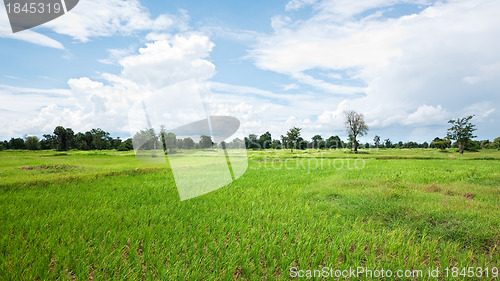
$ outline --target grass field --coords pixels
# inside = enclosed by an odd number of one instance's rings
[[[500,267],[500,151],[484,151],[460,155],[454,151],[444,152],[420,149],[362,151],[357,154],[346,151],[249,151],[249,168],[245,174],[231,184],[206,195],[180,202],[171,171],[164,165],[143,163],[136,160],[132,152],[104,151],[100,152],[0,151],[0,280],[66,279],[89,280],[165,280],[290,279],[290,268],[306,269],[365,267],[369,269],[416,270],[441,269],[440,279],[444,279],[444,268],[480,267],[485,268]],[[487,280],[495,279],[490,271]]]

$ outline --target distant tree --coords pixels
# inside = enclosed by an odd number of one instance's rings
[[[452,124],[452,127],[448,129],[447,138],[451,140],[456,140],[460,154],[463,154],[465,144],[471,139],[477,137],[471,133],[476,130],[475,127],[476,126],[469,121],[475,116],[473,115],[462,118],[459,118],[455,120],[449,120],[448,123]]]
[[[500,137],[496,137],[498,138],[495,138],[493,142],[490,145],[489,143],[489,148],[494,149],[500,149]]]
[[[182,142],[183,144],[183,148],[186,149],[191,149],[195,148],[195,142],[189,137],[185,138],[184,138]]]
[[[260,144],[259,144],[257,135],[255,134],[249,134],[249,136],[247,137],[245,137],[245,145],[247,149],[251,149],[256,150],[261,148]]]
[[[344,112],[345,116],[345,120],[346,130],[352,142],[354,151],[358,151],[357,150],[359,143],[357,139],[358,136],[363,136],[368,132],[369,128],[365,123],[363,115],[352,110]]]
[[[426,140],[422,145],[421,147],[424,148],[428,148],[429,146],[429,144]]]
[[[324,140],[321,135],[316,135],[312,137],[312,148],[320,149],[324,149],[326,144]]]
[[[451,143],[451,141],[447,139],[442,139],[438,137],[437,137],[431,142],[430,147],[431,148],[436,148],[444,151],[446,148],[450,147]]]
[[[55,147],[56,139],[55,141],[55,136],[51,134],[44,134],[42,140],[40,140],[40,145],[42,150],[54,149]]]
[[[152,157],[156,157],[156,151],[160,146],[159,141],[159,137],[153,128],[147,128],[149,129],[141,130],[134,135],[132,139],[133,147],[136,150],[153,150],[153,152]]]
[[[213,144],[211,137],[206,135],[202,135],[199,142],[200,148],[210,148],[214,145]]]
[[[92,129],[90,132],[92,136],[92,145],[94,149],[101,150],[106,149],[110,147],[109,137],[109,133],[99,128],[95,129]]]
[[[396,148],[400,148],[399,149],[403,148],[403,143],[404,142],[400,141],[396,144]]]
[[[380,136],[376,135],[373,140],[374,140],[375,146],[378,148],[380,144]]]
[[[9,142],[9,148],[12,149],[17,150],[24,149],[26,148],[24,140],[21,138],[11,138]]]
[[[308,141],[303,139],[302,137],[298,137],[298,138],[296,142],[296,148],[302,150],[304,150],[308,148],[309,147],[309,143]]]
[[[274,149],[280,149],[282,148],[282,144],[280,140],[276,139],[272,141],[272,143],[271,147]]]
[[[272,141],[272,137],[270,133],[271,132],[266,132],[259,137],[258,142],[260,146],[261,149],[268,149],[271,147]]]
[[[384,146],[387,148],[392,148],[393,146],[391,141],[389,140],[391,139],[385,139],[384,142]]]
[[[26,136],[25,139],[25,143],[26,149],[31,150],[38,150],[41,148],[39,138],[35,136]]]
[[[61,126],[57,126],[54,130],[53,135],[54,133],[55,139],[55,148],[59,151],[65,151],[70,149],[74,137],[74,133],[72,129],[70,128],[65,128]]]
[[[166,134],[162,134],[162,135],[164,138],[165,149],[170,153],[174,152],[177,145],[177,141],[176,136],[173,132],[170,132]]]
[[[335,135],[337,136],[332,136],[327,139],[326,142],[326,148],[329,149],[336,149],[344,147],[344,143],[342,141],[339,136]]]
[[[238,138],[234,138],[228,145],[228,148],[237,149],[244,149],[245,147],[244,141]]]
[[[122,139],[121,141],[120,137],[115,138],[109,137],[110,149],[117,149],[122,142]]]
[[[293,152],[293,148],[296,144],[300,135],[301,128],[294,127],[287,131],[287,132],[286,136],[281,135],[282,141],[283,143],[286,147],[291,149],[291,152]]]
[[[132,138],[128,138],[128,139],[120,143],[120,144],[117,148],[118,151],[128,151],[133,149],[133,147]]]

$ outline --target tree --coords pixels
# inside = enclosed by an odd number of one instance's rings
[[[211,137],[206,135],[202,135],[199,142],[200,148],[210,148],[214,145],[213,144]]]
[[[327,139],[326,142],[326,148],[328,149],[332,149],[332,148],[336,149],[341,148],[345,145],[344,144],[340,138],[341,137],[336,136],[332,136]]]
[[[61,126],[57,126],[54,130],[53,134],[55,135],[55,146],[58,151],[65,151],[70,149],[74,137],[74,133],[72,129],[70,128],[65,128]]]
[[[23,139],[21,138],[11,138],[9,142],[8,148],[9,147],[11,149],[25,149],[25,143]]]
[[[376,135],[373,140],[374,140],[375,146],[378,148],[380,144],[380,136]]]
[[[265,133],[259,137],[258,142],[260,146],[261,149],[268,149],[271,147],[272,139],[270,132],[267,132]]]
[[[451,141],[447,139],[442,139],[438,137],[436,137],[431,143],[429,147],[432,148],[437,148],[443,151],[451,145]]]
[[[120,143],[120,144],[117,148],[118,151],[128,151],[133,149],[133,147],[132,138],[128,138],[128,139]]]
[[[345,121],[347,134],[349,135],[351,140],[353,144],[353,150],[356,152],[359,144],[356,137],[365,135],[368,131],[369,129],[367,125],[365,124],[364,117],[363,115],[352,110],[344,112],[345,116]]]
[[[245,145],[247,149],[254,149],[252,150],[260,149],[261,147],[259,143],[258,144],[258,139],[257,135],[253,134],[251,134],[247,137],[245,137]]]
[[[293,153],[293,148],[297,142],[300,135],[301,128],[294,127],[287,131],[287,132],[286,136],[281,136],[283,144],[284,144],[288,147],[286,148],[290,148],[292,153]]]
[[[167,153],[172,153],[175,151],[177,139],[176,140],[176,135],[172,132],[170,132],[166,134],[162,134],[163,139],[164,137],[164,141],[165,149],[169,152]]]
[[[325,142],[321,135],[316,135],[312,137],[312,147],[318,149],[324,149],[325,147]]]
[[[38,150],[41,148],[39,138],[35,136],[26,136],[25,139],[25,143],[26,149],[31,150]]]
[[[109,148],[110,144],[109,139],[109,133],[99,128],[95,129],[92,129],[90,132],[92,136],[92,145],[95,149],[100,150],[104,149]]]
[[[475,115],[471,115],[466,117],[448,121],[449,124],[452,124],[452,127],[448,129],[447,138],[451,140],[456,140],[460,154],[463,154],[465,144],[471,140],[471,139],[477,137],[471,133],[476,130],[474,124],[470,123],[470,121]]]
[[[186,149],[193,149],[195,147],[195,143],[193,139],[189,137],[185,138],[184,138],[182,142],[183,144],[183,148]]]
[[[392,141],[391,143],[390,139],[385,139],[384,142],[385,147],[388,148],[392,148]]]

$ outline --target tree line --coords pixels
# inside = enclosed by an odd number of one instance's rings
[[[320,135],[314,135],[310,141],[301,137],[301,128],[295,127],[288,130],[286,134],[274,140],[269,131],[261,135],[251,134],[243,139],[236,138],[229,142],[224,142],[217,144],[213,142],[210,136],[202,135],[197,143],[191,137],[179,138],[172,132],[167,132],[162,126],[158,135],[154,129],[147,129],[137,132],[134,136],[123,141],[119,137],[115,138],[111,137],[110,133],[98,128],[83,133],[79,132],[75,134],[72,129],[57,125],[52,134],[44,134],[41,140],[35,136],[26,136],[22,138],[12,138],[8,141],[0,142],[0,150],[9,149],[45,150],[52,149],[63,151],[72,149],[81,150],[94,150],[115,149],[121,151],[126,151],[134,149],[134,143],[142,149],[162,149],[166,152],[173,152],[184,149],[206,149],[215,146],[232,149],[243,148],[255,150],[268,149],[290,149],[292,153],[294,149],[304,150],[309,149],[351,149],[356,151],[360,148],[401,148],[434,148],[443,150],[454,147],[462,154],[464,150],[493,149],[500,149],[500,137],[496,138],[492,142],[488,140],[476,141],[471,139],[477,137],[472,134],[476,126],[470,122],[474,115],[448,121],[453,126],[448,129],[447,136],[443,138],[437,137],[431,142],[418,143],[413,141],[405,142],[400,141],[393,143],[389,138],[382,141],[380,136],[376,135],[373,139],[373,143],[360,144],[358,137],[366,135],[369,129],[365,123],[363,115],[351,110],[345,112],[345,124],[348,138],[346,143],[337,135],[324,138]]]

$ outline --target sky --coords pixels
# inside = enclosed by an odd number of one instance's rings
[[[0,10],[0,139],[51,133],[57,125],[72,128],[75,132],[101,128],[115,136],[130,137],[129,114],[133,105],[146,98],[152,98],[159,105],[168,101],[169,89],[174,85],[188,81],[195,84],[202,98],[207,114],[234,116],[240,120],[242,132],[260,134],[269,131],[275,139],[294,126],[302,128],[302,136],[307,139],[317,134],[327,137],[337,134],[346,140],[343,111],[352,110],[362,113],[370,130],[361,142],[372,142],[375,135],[385,139],[422,142],[445,136],[449,120],[474,115],[477,139],[493,139],[500,136],[500,111],[500,0],[454,0],[446,1],[408,0],[370,0],[360,1],[338,0],[214,1],[164,1],[80,0],[79,4],[65,15],[37,27],[12,34],[5,8]],[[178,100],[178,107],[189,106]]]

